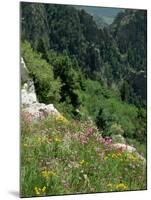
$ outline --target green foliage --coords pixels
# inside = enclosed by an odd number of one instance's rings
[[[84,89],[84,85],[83,80],[84,78],[80,70],[77,62],[75,58],[70,58],[66,51],[63,52],[63,54],[57,54],[56,52],[52,51],[50,51],[49,54],[49,61],[53,67],[53,69],[55,77],[60,77],[61,83],[62,83],[61,90],[61,104],[63,105],[65,101],[67,105],[70,104],[71,104],[72,108],[71,110],[70,107],[68,113],[72,114],[76,112],[74,111],[81,105],[81,101],[80,94],[82,89]],[[72,113],[71,111],[72,109]]]
[[[68,55],[74,57],[82,71],[91,79],[102,81],[110,88],[114,83],[117,89],[121,92],[121,99],[138,106],[146,106],[146,81],[146,63],[147,59],[146,42],[146,34],[147,30],[146,19],[146,12],[139,10],[125,10],[125,12],[119,13],[111,26],[100,29],[97,26],[92,16],[83,10],[79,10],[72,6],[48,4],[39,4],[23,2],[21,4],[21,25],[22,31],[21,38],[29,41],[34,49],[41,53],[43,58],[50,62],[49,57],[50,49],[52,49],[56,52],[62,53],[66,51]],[[127,85],[124,83],[122,87],[123,80],[126,80]],[[140,74],[141,70],[145,72]]]
[[[142,143],[142,141],[138,141],[137,139],[126,138],[126,143],[130,145],[130,146],[134,146],[138,152],[139,153],[146,158],[147,158],[147,143],[145,142]]]
[[[103,135],[121,134],[122,131],[125,137],[133,138],[136,138],[141,141],[145,141],[146,139],[146,130],[145,121],[142,116],[145,111],[146,110],[141,110],[142,114],[139,115],[140,112],[137,107],[124,103],[112,98],[111,97],[110,99],[103,101],[97,116],[96,119],[96,123],[98,127],[102,130],[103,130]],[[119,127],[116,127],[116,129],[118,128],[119,129],[115,131],[115,124],[118,124]],[[142,124],[140,121],[140,117],[142,118]],[[145,118],[145,114],[144,113],[144,116]],[[141,133],[141,135],[138,134]],[[113,129],[114,126],[114,131]],[[142,130],[143,128],[143,132]]]
[[[61,86],[59,78],[55,79],[54,78],[53,69],[52,71],[52,66],[45,61],[45,60],[41,58],[41,55],[35,52],[31,47],[30,43],[29,43],[25,41],[21,45],[21,55],[22,55],[24,59],[28,69],[31,77],[33,78],[37,96],[39,101],[42,102],[46,103],[46,104],[59,102],[60,98],[60,88]]]
[[[112,138],[112,142],[115,143],[119,143],[126,144],[126,140],[125,139],[122,135],[118,134],[114,134],[116,135],[112,134],[111,136]]]

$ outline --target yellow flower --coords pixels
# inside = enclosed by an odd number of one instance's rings
[[[42,176],[46,178],[49,176],[49,171],[44,170],[46,171],[42,171]]]
[[[116,185],[116,189],[120,191],[123,191],[128,189],[128,188],[124,183],[120,183]]]
[[[57,174],[55,172],[51,171],[44,170],[43,172],[42,170],[42,176],[45,178],[47,178],[51,176],[57,176]]]
[[[37,196],[45,194],[46,188],[46,186],[42,187],[44,188],[40,188],[36,186],[35,186],[34,190],[36,195],[39,195]]]
[[[36,187],[34,188],[36,195],[40,195],[40,193],[38,187]]]
[[[55,140],[57,143],[61,143],[61,139],[57,137],[56,136]]]
[[[82,165],[86,162],[83,160],[82,160],[78,163],[81,165]]]
[[[57,121],[61,121],[65,123],[68,123],[69,122],[66,118],[61,115],[57,116],[56,119]]]
[[[117,158],[117,155],[116,154],[112,154],[112,158]]]
[[[45,185],[42,189],[42,192],[45,192],[46,191],[46,187]]]
[[[108,156],[106,156],[105,155],[104,160],[107,160],[108,158]]]
[[[137,157],[131,154],[129,154],[129,159],[133,161],[136,161],[137,159]]]

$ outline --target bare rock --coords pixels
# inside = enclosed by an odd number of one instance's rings
[[[133,147],[125,144],[119,143],[115,143],[117,144],[112,144],[112,147],[116,149],[122,149],[120,150],[131,152],[129,153],[136,152],[136,148]]]
[[[118,149],[124,151],[130,152],[131,153],[135,153],[136,156],[145,163],[146,163],[146,159],[141,155],[137,152],[136,148],[133,147],[125,144],[119,143],[114,144],[110,145],[112,146],[112,148]]]
[[[54,106],[55,105],[51,104],[47,105],[43,103],[39,103],[36,94],[33,80],[29,77],[29,73],[24,61],[22,57],[21,59],[21,77],[24,84],[23,85],[21,91],[21,99],[22,111],[28,113],[32,117],[32,121],[35,121],[43,119],[50,115],[60,115],[60,114]]]

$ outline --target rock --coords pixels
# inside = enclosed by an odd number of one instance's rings
[[[22,83],[28,82],[27,81],[31,78],[29,76],[29,72],[22,57],[21,58],[21,79]]]
[[[27,106],[29,106],[34,103],[38,103],[38,102],[35,91],[34,84],[32,80],[28,80],[28,82],[24,83],[24,84],[21,90],[21,95],[22,105],[26,107]]]
[[[136,152],[136,149],[133,147],[125,144],[119,143],[115,143],[117,144],[112,144],[112,147],[116,149],[122,149],[120,150],[131,152],[129,153]]]
[[[117,149],[121,149],[119,150],[126,151],[131,153],[135,153],[135,154],[139,159],[143,161],[144,165],[146,163],[146,159],[141,155],[137,152],[136,148],[133,147],[125,144],[119,143],[115,143],[117,144],[112,144],[111,147]]]
[[[49,115],[60,115],[60,114],[54,106],[55,105],[51,104],[47,105],[43,103],[39,103],[36,94],[33,80],[29,77],[29,73],[24,62],[23,58],[21,58],[21,77],[24,83],[21,90],[21,99],[22,111],[27,113],[31,116],[33,121],[35,121],[40,120],[45,118]]]
[[[32,116],[32,120],[35,121],[43,119],[50,115],[59,115],[61,114],[57,111],[58,110],[54,108],[53,104],[46,105],[42,103],[34,103],[29,106],[21,110],[28,113]]]

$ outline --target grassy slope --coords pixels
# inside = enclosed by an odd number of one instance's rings
[[[54,195],[65,194],[82,193],[99,192],[114,191],[135,190],[146,189],[146,182],[145,167],[142,162],[134,155],[124,152],[111,149],[110,146],[103,142],[101,137],[97,129],[92,122],[86,121],[87,122],[71,121],[67,121],[64,117],[56,118],[50,117],[35,124],[30,122],[30,118],[27,114],[23,113],[22,118],[21,156],[21,196],[24,197],[37,196]]]

